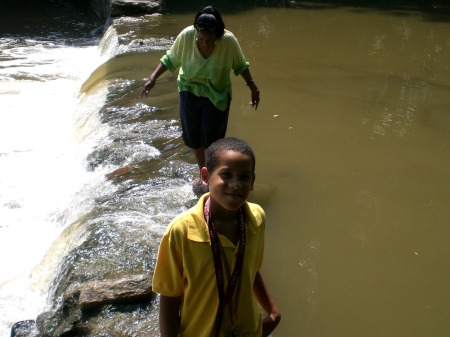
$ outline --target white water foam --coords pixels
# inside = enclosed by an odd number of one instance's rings
[[[29,41],[25,44],[0,39],[2,55],[0,71],[0,263],[0,337],[10,336],[10,327],[17,321],[36,318],[46,305],[47,276],[33,274],[33,270],[41,261],[51,244],[74,219],[69,216],[61,216],[73,201],[74,196],[88,183],[100,178],[101,172],[93,173],[86,172],[83,161],[96,139],[94,129],[99,129],[99,121],[91,116],[80,116],[88,111],[94,112],[104,101],[104,93],[100,93],[93,99],[84,99],[81,106],[77,96],[80,85],[102,60],[96,47],[81,47],[55,46]],[[79,130],[79,119],[90,120],[83,124],[83,134],[87,135],[81,143],[75,135]],[[54,270],[46,270],[51,274]]]

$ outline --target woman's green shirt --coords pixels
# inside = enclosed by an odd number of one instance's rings
[[[177,37],[173,45],[161,59],[161,63],[169,69],[169,71],[174,72],[180,67],[177,83],[179,91],[188,91],[199,97],[208,97],[215,106],[222,111],[226,109],[228,101],[228,95],[232,96],[230,73],[232,69],[235,75],[239,75],[243,71],[249,67],[238,42],[234,35],[229,31],[225,30],[224,35],[215,41],[215,49],[208,59],[204,58],[199,51],[196,42],[197,31],[193,26],[189,26],[182,31]]]

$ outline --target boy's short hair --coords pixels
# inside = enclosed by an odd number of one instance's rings
[[[254,153],[252,149],[248,143],[241,139],[236,138],[232,137],[227,137],[218,140],[211,144],[206,150],[206,167],[210,175],[219,164],[220,160],[220,156],[223,152],[228,151],[232,151],[241,153],[250,157],[253,163],[252,168],[252,174],[255,170],[255,166],[256,162]]]

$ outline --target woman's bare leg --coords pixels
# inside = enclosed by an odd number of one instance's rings
[[[202,184],[201,177],[201,169],[206,165],[205,160],[205,149],[202,147],[193,150],[199,169],[199,177],[194,180],[193,185],[200,185]]]

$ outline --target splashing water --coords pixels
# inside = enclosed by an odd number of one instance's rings
[[[95,136],[88,137],[81,143],[74,139],[75,128],[74,119],[80,118],[80,112],[93,111],[103,98],[101,93],[89,101],[85,100],[81,110],[77,96],[80,84],[101,60],[95,46],[73,47],[63,46],[48,42],[18,39],[0,39],[0,54],[2,65],[0,72],[0,97],[2,104],[0,115],[0,309],[0,336],[9,336],[9,328],[19,320],[34,319],[45,304],[45,293],[49,275],[33,273],[33,269],[39,264],[50,245],[73,218],[62,216],[76,194],[87,182],[96,180],[103,172],[87,173],[82,161],[88,151],[95,143]],[[83,126],[87,135],[92,132],[87,129],[97,125],[94,121]],[[46,270],[50,275],[53,270]]]

